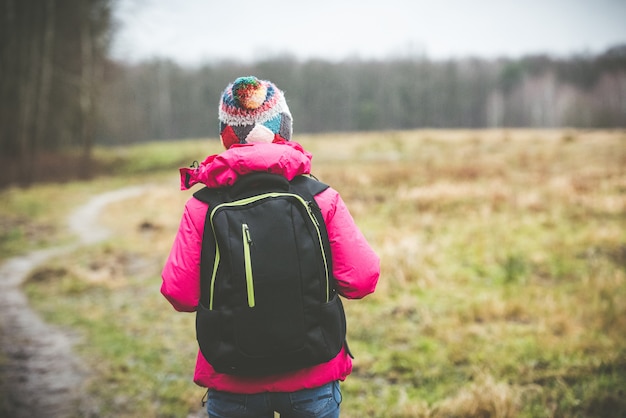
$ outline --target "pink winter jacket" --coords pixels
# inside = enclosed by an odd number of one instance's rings
[[[361,298],[374,291],[379,275],[379,260],[354,222],[345,204],[335,190],[329,188],[315,197],[325,219],[329,235],[333,260],[333,273],[339,293],[346,298],[355,299]],[[196,169],[181,169],[181,189],[185,190],[198,182],[212,188],[231,185],[241,176],[254,171],[264,171],[283,175],[290,180],[298,175],[310,173],[312,156],[298,144],[292,141],[276,143],[259,143],[234,146],[220,154],[210,156]],[[207,204],[192,197],[187,201],[179,228],[170,253],[162,272],[161,292],[177,311],[195,312],[200,296],[200,268],[201,248]],[[194,382],[200,386],[228,392],[249,394],[264,392],[290,392],[307,388],[314,388],[335,380],[344,380],[353,368],[351,360],[344,347],[335,358],[326,363],[292,372],[264,377],[246,378],[217,373],[199,351],[196,363]]]

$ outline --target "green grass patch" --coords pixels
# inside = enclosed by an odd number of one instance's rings
[[[106,147],[97,147],[94,153],[94,158],[101,170],[111,175],[124,176],[151,173],[166,170],[175,170],[179,167],[189,166],[195,161],[201,162],[208,154],[220,152],[223,148],[219,140],[215,138],[211,139],[168,141],[163,141],[135,144],[128,146]]]
[[[81,336],[77,351],[92,371],[89,381],[91,395],[97,399],[96,406],[98,416],[144,417],[148,416],[171,417],[180,416],[181,408],[190,410],[199,405],[200,395],[185,394],[189,389],[189,373],[195,359],[195,344],[193,330],[193,317],[172,316],[166,301],[158,293],[157,279],[153,275],[134,277],[128,275],[128,269],[132,269],[132,255],[123,255],[108,246],[86,253],[74,254],[72,263],[53,264],[35,270],[25,287],[28,296],[48,320],[80,332]],[[90,264],[92,259],[101,260],[99,265]],[[67,305],[70,309],[59,309],[59,304]]]

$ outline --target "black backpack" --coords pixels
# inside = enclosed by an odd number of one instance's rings
[[[224,188],[204,188],[194,193],[194,197],[209,204],[205,225],[201,259],[201,297],[196,316],[196,333],[201,352],[217,372],[243,376],[264,376],[300,369],[329,361],[337,355],[345,342],[346,328],[345,313],[334,283],[330,245],[322,214],[313,197],[329,187],[308,176],[298,176],[290,182],[282,176],[268,173],[253,173],[242,177],[233,186]]]

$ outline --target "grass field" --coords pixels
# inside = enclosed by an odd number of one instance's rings
[[[383,263],[378,292],[363,300],[346,302],[349,342],[356,357],[353,373],[343,385],[342,417],[626,417],[626,131],[552,131],[496,130],[492,131],[423,131],[309,136],[297,138],[314,156],[312,173],[338,190]],[[0,191],[0,247],[5,257],[23,250],[72,240],[61,226],[66,213],[89,196],[129,184],[147,184],[146,195],[111,205],[101,221],[116,232],[110,241],[77,251],[70,259],[55,260],[34,272],[25,288],[33,303],[47,320],[69,328],[82,337],[75,349],[92,371],[86,390],[93,396],[93,414],[110,417],[184,417],[197,410],[204,391],[190,382],[196,351],[193,314],[177,314],[159,294],[160,270],[177,229],[182,206],[191,193],[178,191],[177,163],[203,159],[206,153],[219,151],[219,143],[203,141],[156,143],[121,151],[101,150],[98,158],[116,160],[124,174],[90,182],[40,186],[29,189]]]

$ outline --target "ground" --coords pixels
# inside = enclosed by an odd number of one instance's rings
[[[89,402],[82,385],[89,371],[72,352],[72,345],[77,337],[65,330],[59,329],[44,322],[36,312],[31,309],[27,299],[21,290],[21,285],[31,271],[47,260],[75,250],[78,246],[90,244],[106,239],[108,231],[98,226],[97,219],[101,210],[112,202],[133,196],[141,192],[141,188],[134,187],[101,194],[87,202],[68,216],[68,226],[78,238],[77,244],[34,251],[7,260],[0,268],[0,386],[4,394],[0,399],[0,416],[15,418],[39,416],[52,417],[89,416]]]

